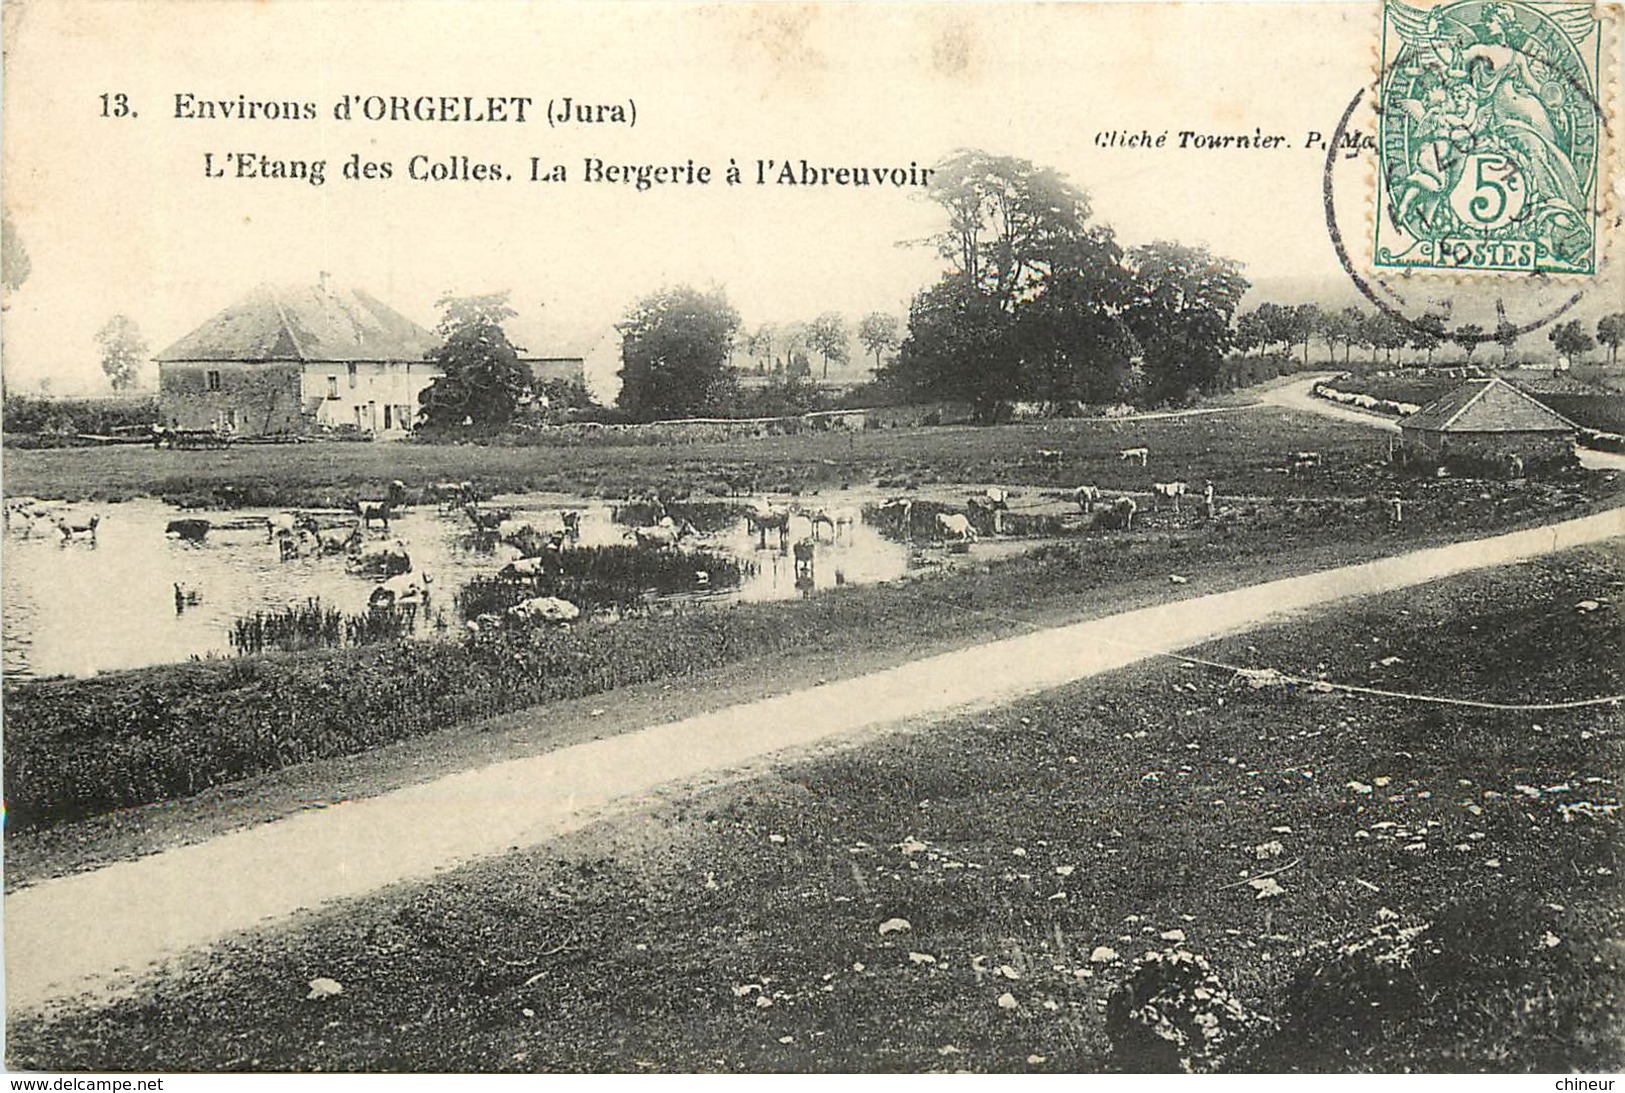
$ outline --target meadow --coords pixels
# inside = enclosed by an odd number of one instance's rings
[[[975,566],[948,567],[893,586],[838,589],[795,603],[717,608],[692,605],[656,616],[591,622],[566,631],[520,629],[461,640],[394,642],[161,666],[80,679],[6,683],[4,690],[8,845],[29,830],[184,796],[296,764],[351,754],[447,727],[476,728],[492,716],[621,687],[799,651],[837,651],[855,658],[997,635],[1023,614],[1081,617],[1118,608],[1175,574],[1188,593],[1574,515],[1616,500],[1621,485],[1610,476],[1577,473],[1561,481],[1514,483],[1399,478],[1379,460],[1382,442],[1365,430],[1272,410],[1252,410],[1115,426],[1068,422],[1026,427],[864,434],[865,449],[834,470],[808,453],[849,444],[844,438],[799,437],[759,442],[758,466],[780,474],[797,467],[835,475],[914,453],[890,470],[913,481],[1020,481],[1033,495],[1083,479],[1122,489],[1141,487],[1166,464],[1189,476],[1212,475],[1225,503],[1211,520],[1190,500],[1181,513],[1144,511],[1130,533],[1096,531]],[[218,475],[208,492],[245,489],[236,453],[75,451],[7,453],[7,489],[29,489],[11,478],[10,460],[43,456],[57,478],[82,455],[119,467],[135,483],[137,470],[195,458]],[[518,472],[503,449],[425,449],[412,445],[334,445],[351,470],[326,472],[340,483],[379,472],[379,455],[480,460],[487,476]],[[631,475],[686,481],[711,466],[685,449],[652,464],[642,448],[612,451],[623,462],[595,469],[626,488]],[[293,490],[322,469],[303,448],[260,451],[253,473],[288,479]],[[1309,477],[1281,473],[1278,452],[1297,444],[1320,450],[1327,464]],[[1122,464],[1115,453],[1132,441],[1152,446],[1152,468]],[[1392,527],[1385,498],[1395,490],[1408,497],[1405,522]],[[583,476],[596,468],[582,463],[549,475]],[[1041,445],[1061,459],[1034,458]],[[511,588],[485,606],[504,606]]]
[[[5,494],[105,502],[146,495],[184,506],[211,508],[254,506],[340,507],[397,479],[406,483],[410,499],[421,500],[436,481],[472,481],[482,494],[549,492],[604,498],[722,496],[739,493],[828,493],[865,485],[897,490],[943,483],[995,483],[1009,486],[1060,487],[1092,483],[1115,489],[1147,489],[1151,480],[1214,480],[1221,492],[1286,494],[1302,488],[1279,473],[1295,450],[1320,450],[1329,464],[1343,468],[1383,458],[1384,438],[1355,426],[1265,407],[1242,407],[1200,416],[1139,421],[1067,420],[993,427],[943,426],[809,434],[679,446],[519,447],[409,443],[320,443],[239,448],[222,451],[159,451],[143,447],[4,451]],[[1152,460],[1146,469],[1118,461],[1119,449],[1149,446]],[[1365,488],[1358,480],[1329,475],[1328,489],[1350,495]]]
[[[1618,706],[1536,711],[1475,708],[1332,690],[1246,687],[1230,671],[1170,657],[982,714],[776,766],[753,780],[672,795],[640,814],[231,940],[146,979],[131,997],[12,1021],[8,1063],[22,1069],[297,1071],[988,1071],[1025,1073],[1162,1070],[1339,1072],[1602,1072],[1625,1066],[1625,960],[1613,940],[1625,928],[1618,798],[1624,724]],[[1625,575],[1618,552],[1604,547],[1449,579],[1212,643],[1193,657],[1400,693],[1522,705],[1619,693],[1622,620],[1615,606],[1577,613],[1583,600],[1616,603]],[[1211,968],[1206,998],[1233,1002],[1211,1044],[1186,1023],[1182,1046],[1138,1036],[1128,1003],[1155,966]],[[343,994],[308,999],[315,976],[341,983]]]

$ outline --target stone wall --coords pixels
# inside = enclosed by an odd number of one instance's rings
[[[300,390],[300,364],[291,363],[192,362],[164,362],[160,364],[159,413],[161,424],[181,429],[214,429],[247,436],[301,432],[302,426]]]
[[[1410,461],[1440,463],[1467,471],[1500,471],[1510,454],[1520,455],[1527,471],[1565,466],[1574,461],[1574,435],[1546,432],[1489,433],[1445,433],[1434,431],[1407,429],[1402,431],[1402,446],[1405,457]]]

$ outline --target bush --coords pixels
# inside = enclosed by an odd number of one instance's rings
[[[1228,358],[1220,365],[1218,373],[1208,387],[1210,393],[1229,391],[1261,383],[1280,376],[1294,374],[1302,369],[1301,362],[1288,354],[1271,353],[1258,356],[1239,355]]]
[[[82,433],[101,435],[146,429],[159,419],[156,396],[56,399],[10,395],[4,399],[3,430],[9,443],[25,437],[49,437],[70,438]]]
[[[1536,893],[1520,893],[1501,898],[1461,900],[1446,906],[1431,922],[1409,921],[1390,910],[1379,911],[1377,925],[1339,943],[1319,946],[1286,987],[1279,1030],[1250,1053],[1242,1068],[1259,1071],[1447,1071],[1598,1072],[1618,1070],[1625,1057],[1618,989],[1625,966],[1606,929],[1588,931],[1568,922]]]

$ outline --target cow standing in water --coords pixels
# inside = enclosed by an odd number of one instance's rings
[[[354,502],[354,509],[361,518],[363,529],[370,530],[373,520],[381,522],[383,530],[388,533],[391,513],[403,505],[405,498],[405,484],[401,481],[397,480],[390,483],[386,497],[381,499],[359,499]]]

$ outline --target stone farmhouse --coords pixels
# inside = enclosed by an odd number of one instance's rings
[[[423,359],[440,339],[362,290],[332,290],[324,276],[318,286],[298,288],[261,285],[158,354],[160,416],[165,425],[185,429],[214,429],[243,436],[313,432],[332,428],[352,428],[384,437],[405,435],[416,421],[419,394],[441,371]]]

